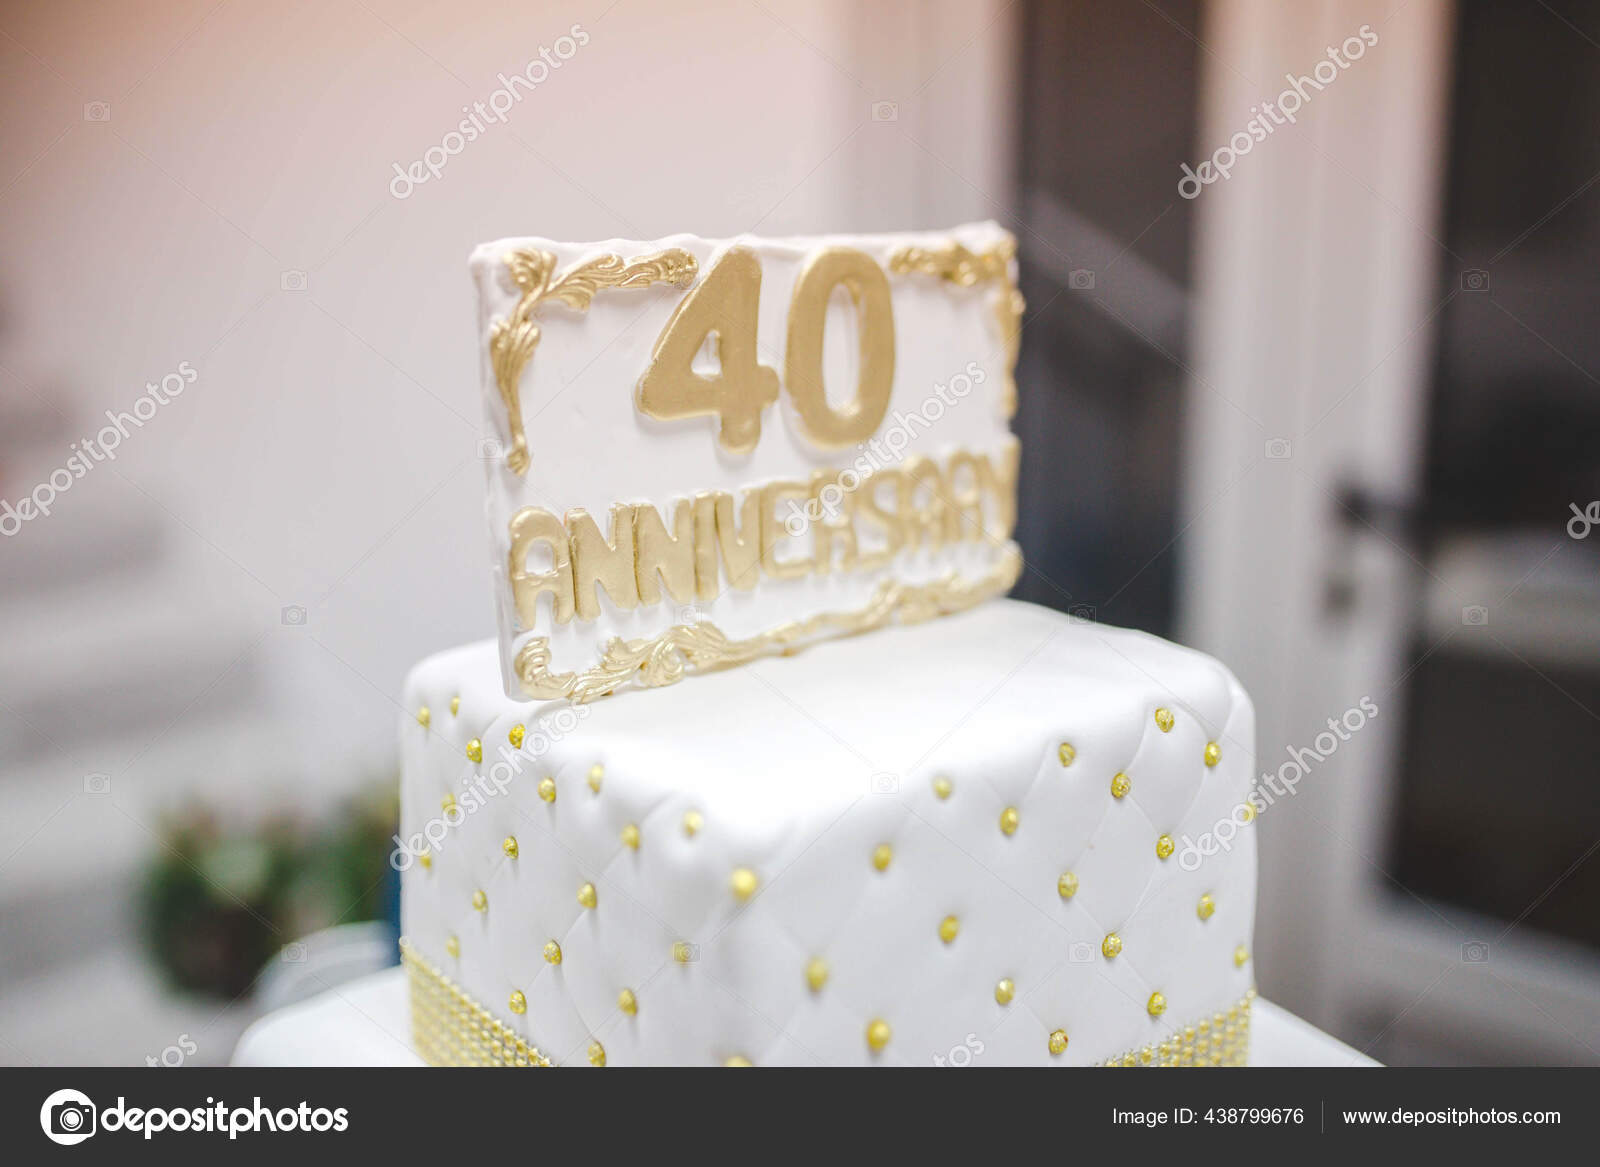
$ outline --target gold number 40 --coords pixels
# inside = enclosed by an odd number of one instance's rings
[[[826,248],[810,256],[798,280],[790,303],[784,379],[805,437],[820,448],[841,448],[869,438],[887,414],[895,360],[894,326],[888,281],[881,267],[866,254],[850,248]],[[711,415],[719,418],[718,443],[733,453],[749,452],[759,440],[762,411],[776,400],[779,388],[776,372],[758,361],[756,336],[761,277],[760,260],[748,248],[729,249],[677,307],[657,341],[650,362],[636,389],[640,411],[660,421]],[[836,286],[845,288],[858,315],[858,380],[853,400],[841,409],[828,403],[823,380],[823,337],[829,300]],[[719,373],[696,372],[692,361],[714,334]]]

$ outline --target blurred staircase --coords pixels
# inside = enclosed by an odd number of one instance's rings
[[[211,593],[183,563],[184,536],[151,501],[104,465],[98,466],[57,498],[52,514],[27,521],[15,535],[0,538],[0,792],[10,829],[0,842],[0,1063],[142,1063],[188,1034],[198,1047],[191,1060],[224,1062],[251,1009],[170,994],[140,947],[135,901],[140,872],[158,848],[161,819],[197,790],[224,806],[270,795],[294,768],[285,765],[282,726],[277,724],[250,617]],[[81,429],[26,393],[0,400],[0,496],[14,502],[65,462]]]

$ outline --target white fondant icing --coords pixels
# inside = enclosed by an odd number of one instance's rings
[[[503,695],[494,641],[445,652],[418,665],[404,687],[407,708],[431,707],[431,726],[403,720],[403,836],[424,830],[450,792],[464,808],[475,786],[480,802],[403,876],[403,931],[425,957],[559,1064],[584,1065],[589,1041],[602,1041],[608,1064],[715,1065],[736,1054],[760,1064],[932,1064],[962,1046],[978,1065],[1088,1064],[1143,1046],[1234,1002],[1252,985],[1251,966],[1235,967],[1234,948],[1250,945],[1255,897],[1254,825],[1189,871],[1180,862],[1184,846],[1235,814],[1253,786],[1254,716],[1248,696],[1215,660],[1144,634],[1087,623],[1020,602],[996,601],[962,615],[846,640],[656,690],[626,693],[584,707],[516,702]],[[758,892],[741,904],[728,885],[738,866],[758,874]],[[894,1032],[882,1054],[869,1053],[864,1029],[881,1016]],[[804,972],[812,956],[828,962],[828,982],[813,993]],[[1077,895],[1062,900],[1056,881],[1068,869],[1079,876]],[[1113,930],[1125,941],[1120,956],[1103,958],[1100,940]],[[993,992],[1000,977],[1015,981],[1015,1000],[1002,1007]],[[680,939],[698,947],[695,961],[675,963],[671,946]],[[1112,799],[1109,782],[1121,770],[1133,780],[1126,798]],[[1048,1053],[1048,1034],[1062,1028],[1070,1038],[1064,1055]],[[882,873],[871,862],[875,846],[890,843],[894,858]],[[1159,861],[1155,841],[1167,832],[1180,853]],[[937,935],[946,914],[961,921],[953,944]],[[617,1010],[620,989],[637,993],[636,1016]],[[1215,914],[1202,921],[1195,910],[1203,893],[1215,898]],[[1021,821],[1009,837],[998,826],[1008,805]],[[512,1016],[505,1003],[520,988],[529,1009]],[[1145,1007],[1157,989],[1169,1005],[1157,1019]],[[586,881],[598,890],[594,910],[576,899]],[[554,938],[564,959],[550,966],[540,952]],[[687,810],[704,816],[692,838],[681,827]],[[1167,734],[1153,720],[1161,705],[1176,715]],[[626,824],[639,826],[637,851],[620,842]],[[521,751],[508,747],[514,724],[528,727]],[[546,775],[558,785],[554,803],[536,792]],[[605,765],[599,794],[586,781],[595,763]],[[1220,763],[1204,765],[1207,742],[1221,743]],[[465,757],[471,738],[483,741],[483,763]],[[954,784],[948,800],[932,791],[940,774]],[[1077,751],[1070,768],[1057,757],[1062,740]],[[505,835],[518,838],[518,859],[501,851]],[[485,913],[470,906],[477,888],[488,893]],[[459,937],[460,958],[447,956],[448,936]]]

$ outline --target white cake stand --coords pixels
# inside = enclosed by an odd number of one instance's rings
[[[244,1033],[235,1050],[231,1064],[248,1067],[317,1066],[420,1066],[424,1064],[412,1048],[405,971],[397,968],[356,980],[265,1016]],[[1250,1065],[1260,1067],[1315,1066],[1377,1066],[1374,1061],[1265,999],[1257,999],[1252,1008]]]

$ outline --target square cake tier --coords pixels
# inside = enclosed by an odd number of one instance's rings
[[[505,696],[493,641],[443,652],[416,666],[404,686],[402,831],[393,862],[403,871],[403,925],[419,1047],[430,1061],[589,1065],[905,1065],[1242,1064],[1248,1045],[1255,873],[1253,705],[1227,669],[1211,658],[1142,633],[1101,626],[1017,601],[996,601],[968,612],[586,705],[517,702]]]

